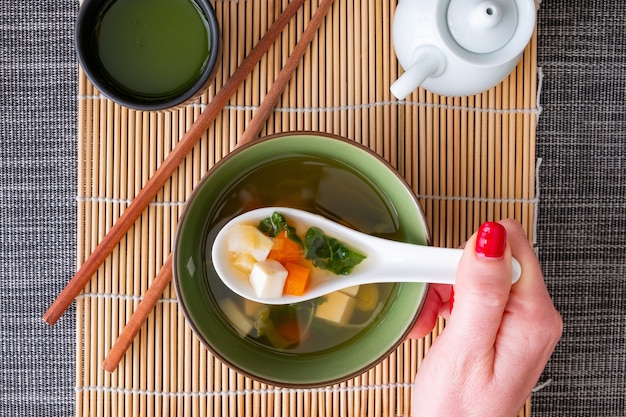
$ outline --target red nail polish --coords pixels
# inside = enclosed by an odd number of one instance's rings
[[[454,288],[452,285],[450,293],[449,305],[449,309],[450,313],[452,312],[454,301]]]
[[[506,246],[506,229],[501,224],[494,222],[486,222],[481,225],[478,231],[477,236],[475,249],[476,253],[488,258],[498,258],[503,257]]]

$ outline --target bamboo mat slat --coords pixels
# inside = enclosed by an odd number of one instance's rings
[[[177,305],[174,290],[169,286],[117,369],[112,375],[102,370],[101,363],[169,253],[183,204],[204,173],[232,149],[317,8],[317,0],[308,0],[160,192],[77,299],[76,414],[82,416],[407,416],[411,414],[411,384],[423,358],[444,325],[441,320],[432,334],[420,340],[406,341],[378,366],[356,378],[334,386],[310,390],[294,390],[270,386],[239,375],[210,354],[193,335]],[[502,83],[485,93],[470,97],[446,98],[419,89],[404,101],[395,101],[388,88],[401,71],[391,46],[390,31],[396,0],[336,0],[260,135],[301,130],[310,130],[338,134],[364,144],[385,158],[410,184],[425,211],[434,246],[458,247],[483,221],[511,217],[521,221],[533,242],[537,199],[535,147],[535,128],[539,113],[535,34],[516,69]],[[156,113],[130,111],[103,98],[79,72],[78,226],[78,264],[82,263],[211,99],[284,8],[287,1],[243,0],[214,2],[222,30],[223,52],[221,68],[211,89],[195,103],[175,111]],[[530,398],[520,415],[530,416]]]

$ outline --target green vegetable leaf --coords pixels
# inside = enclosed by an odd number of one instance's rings
[[[305,257],[313,262],[314,266],[331,272],[337,275],[347,275],[351,272],[353,268],[367,257],[348,248],[336,239],[325,235],[322,230],[316,227],[310,227],[305,236]]]
[[[271,216],[262,220],[258,226],[259,230],[270,237],[274,237],[285,230],[288,238],[297,243],[304,248],[306,258],[312,261],[314,266],[321,269],[327,270],[337,275],[348,275],[357,264],[367,257],[359,253],[348,248],[342,243],[334,238],[326,236],[322,230],[316,227],[310,227],[305,236],[305,242],[298,236],[294,227],[289,225],[285,216],[278,212],[274,212]]]
[[[300,237],[298,236],[294,227],[288,224],[286,219],[282,214],[275,212],[269,217],[264,219],[259,223],[258,228],[259,230],[270,237],[275,237],[283,231],[285,231],[289,239],[297,243],[301,246],[303,246],[303,243]]]

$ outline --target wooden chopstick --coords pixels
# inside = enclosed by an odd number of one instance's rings
[[[239,146],[254,140],[260,132],[294,71],[300,62],[334,0],[323,0],[316,11],[284,66],[278,75],[237,144]],[[102,365],[105,370],[110,372],[114,371],[146,319],[152,311],[158,300],[172,278],[172,255],[170,254],[151,285],[112,347]]]
[[[50,325],[55,324],[109,255],[177,168],[218,115],[248,75],[252,71],[292,17],[303,4],[305,0],[292,0],[233,74],[209,103],[206,108],[147,182],[102,240],[44,314],[42,319]]]
[[[239,139],[236,146],[238,147],[251,141],[256,138],[273,110],[274,106],[278,101],[284,89],[308,48],[324,18],[333,2],[333,0],[323,0],[316,11],[284,66],[276,78],[270,89],[264,98],[262,104],[256,111],[248,126]]]
[[[172,255],[170,254],[160,270],[139,303],[109,352],[102,365],[103,369],[107,371],[112,372],[116,369],[121,359],[132,342],[148,316],[150,315],[159,299],[170,282],[172,277]]]

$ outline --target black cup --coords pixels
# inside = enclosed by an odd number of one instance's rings
[[[120,86],[105,69],[98,54],[98,33],[99,23],[106,11],[115,0],[85,0],[80,8],[75,27],[75,44],[78,60],[84,72],[93,85],[107,98],[119,104],[135,110],[154,111],[172,109],[186,104],[200,96],[213,82],[220,58],[221,48],[219,25],[213,8],[208,0],[191,0],[202,14],[207,24],[207,33],[210,40],[210,49],[202,71],[198,79],[182,91],[176,93],[159,96],[138,94]]]

